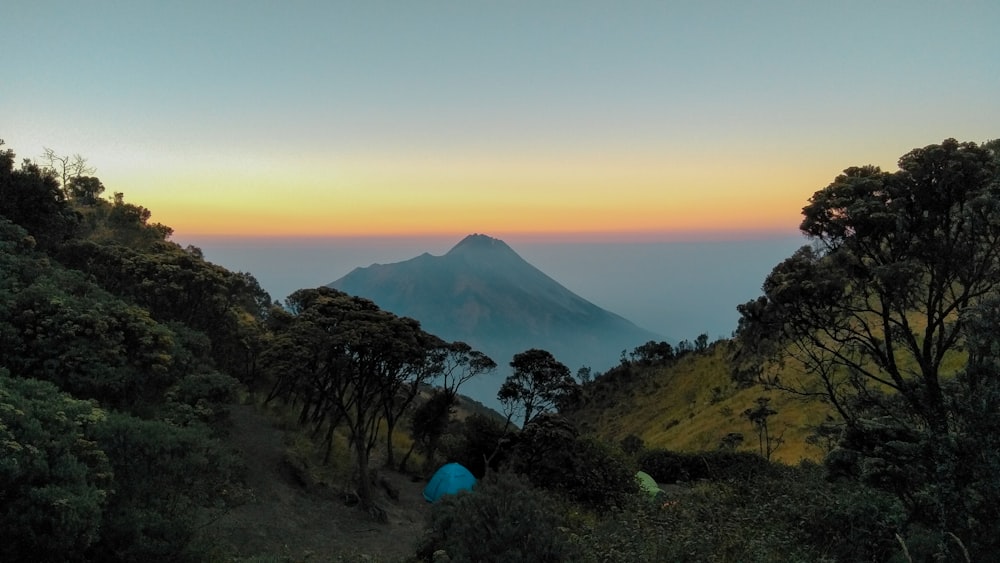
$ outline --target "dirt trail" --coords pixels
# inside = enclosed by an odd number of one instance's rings
[[[375,502],[387,512],[388,523],[376,523],[357,507],[347,506],[335,491],[310,491],[298,481],[284,459],[284,434],[251,406],[239,405],[232,409],[231,443],[245,454],[247,466],[247,485],[254,491],[251,501],[236,508],[212,524],[206,532],[225,549],[240,556],[265,555],[287,557],[295,561],[331,561],[340,556],[369,556],[381,561],[396,561],[413,554],[415,545],[423,531],[430,508],[422,496],[423,482],[395,472],[383,470],[380,474],[399,491],[399,500],[392,500],[379,488]]]

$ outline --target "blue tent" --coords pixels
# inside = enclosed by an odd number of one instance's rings
[[[457,463],[448,463],[437,470],[423,491],[424,498],[429,502],[435,502],[445,494],[455,494],[463,490],[470,490],[475,484],[476,480],[469,470]]]

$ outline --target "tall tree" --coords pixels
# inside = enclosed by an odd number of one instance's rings
[[[801,229],[813,242],[776,267],[763,284],[763,296],[740,307],[738,376],[755,378],[776,387],[825,398],[840,414],[861,456],[876,457],[899,471],[889,480],[917,514],[919,500],[912,496],[916,483],[932,479],[941,460],[938,447],[956,430],[956,406],[946,390],[950,374],[944,367],[950,359],[960,360],[966,336],[966,312],[1000,289],[1000,187],[995,156],[986,147],[950,140],[911,151],[899,159],[899,171],[885,172],[874,166],[849,167],[827,187],[815,193],[803,211]],[[887,455],[885,441],[914,444]],[[912,453],[921,442],[925,456]],[[772,369],[788,358],[784,370]]]
[[[779,413],[770,406],[770,398],[762,396],[756,400],[756,406],[745,409],[742,416],[748,419],[754,427],[758,437],[760,455],[769,461],[772,455],[784,441],[781,434],[775,436],[771,431],[769,420],[772,416]]]
[[[60,155],[50,148],[44,146],[42,155],[39,160],[43,169],[50,171],[59,181],[64,191],[69,195],[71,182],[75,179],[92,175],[97,170],[88,164],[87,160],[79,154],[70,155]]]
[[[440,387],[428,399],[416,409],[411,418],[411,426],[413,443],[400,463],[400,469],[405,468],[408,459],[415,447],[419,445],[425,454],[425,465],[429,468],[433,463],[439,439],[447,427],[461,385],[477,376],[492,372],[496,367],[496,363],[488,356],[471,348],[467,343],[461,342],[448,343],[437,339],[428,357],[435,383]]]
[[[328,439],[332,439],[332,425],[342,423],[346,426],[354,452],[358,473],[358,492],[362,505],[368,509],[374,508],[369,474],[370,458],[390,404],[397,409],[405,408],[397,400],[404,387],[417,385],[414,379],[426,373],[429,338],[412,319],[401,318],[380,309],[370,301],[327,288],[298,290],[287,299],[292,315],[274,339],[280,354],[268,353],[264,355],[277,377],[270,396],[289,400],[297,398],[303,402],[302,419],[318,425],[328,420]],[[398,410],[391,413],[398,418]]]
[[[578,386],[565,365],[555,359],[550,352],[538,349],[531,349],[514,356],[510,364],[514,371],[504,382],[498,392],[498,398],[510,418],[520,411],[522,418],[522,427],[527,426],[537,415],[555,409],[560,402],[574,395],[578,390]]]
[[[496,364],[490,357],[483,353],[473,349],[465,342],[456,341],[451,343],[440,343],[434,351],[434,360],[440,364],[438,372],[440,386],[452,404],[457,397],[460,386],[475,377],[493,372],[496,368]]]

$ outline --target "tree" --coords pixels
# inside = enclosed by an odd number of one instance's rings
[[[150,210],[142,206],[126,203],[122,192],[115,192],[112,207],[108,215],[107,225],[115,231],[115,236],[120,243],[132,246],[154,243],[167,239],[174,232],[170,227],[157,223],[148,223],[152,215]]]
[[[778,413],[770,405],[770,397],[759,397],[756,401],[756,406],[746,409],[741,415],[748,419],[753,425],[758,436],[760,455],[769,461],[773,452],[777,450],[784,441],[781,435],[775,436],[771,434],[768,419]]]
[[[644,365],[664,365],[674,359],[674,351],[672,346],[668,343],[664,341],[658,342],[651,340],[642,345],[635,348],[631,354],[634,361]]]
[[[523,417],[522,427],[527,426],[536,415],[555,409],[560,402],[568,399],[578,392],[578,386],[572,377],[568,368],[553,357],[551,353],[538,349],[531,349],[514,356],[510,364],[514,371],[504,382],[498,392],[498,400],[503,404],[509,420],[519,411]]]
[[[527,476],[535,486],[563,493],[573,500],[591,509],[605,511],[615,506],[623,508],[627,496],[638,491],[638,484],[635,479],[635,471],[623,453],[593,438],[582,437],[570,421],[557,414],[542,414],[533,418],[517,437],[509,467],[516,473]]]
[[[695,351],[699,352],[703,352],[707,349],[708,345],[708,335],[703,333],[698,336],[695,341],[694,345]]]
[[[178,350],[172,331],[151,319],[147,311],[116,298],[101,290],[82,272],[65,269],[49,257],[26,244],[27,236],[24,230],[4,220],[0,220],[0,347],[4,366],[21,376],[47,380],[79,398],[93,398],[122,409],[133,409],[162,399],[162,393],[178,378],[180,366],[174,364],[173,356]]]
[[[142,249],[110,242],[102,244],[90,241],[74,241],[63,245],[57,256],[64,265],[86,272],[107,291],[147,309],[154,319],[163,323],[182,323],[207,335],[211,340],[210,354],[219,365],[227,366],[235,376],[246,382],[252,381],[263,336],[257,321],[268,314],[269,296],[250,274],[231,272],[173,243],[160,240]]]
[[[105,188],[98,178],[90,176],[77,176],[70,179],[66,186],[66,190],[72,199],[86,205],[95,205],[100,195],[104,192]]]
[[[393,441],[395,428],[419,393],[421,386],[438,375],[442,365],[435,362],[430,352],[439,340],[421,330],[419,322],[414,319],[406,317],[398,317],[386,312],[388,318],[386,325],[393,328],[391,340],[385,341],[383,345],[394,346],[398,355],[391,366],[383,372],[386,376],[383,380],[384,388],[381,394],[381,401],[386,430],[386,467],[393,467],[395,463]]]
[[[286,300],[293,317],[284,321],[271,348],[263,354],[262,361],[276,377],[268,400],[279,397],[288,402],[302,401],[300,421],[314,424],[317,430],[326,422],[328,445],[332,439],[334,427],[342,423],[346,426],[354,452],[358,475],[358,494],[363,508],[374,509],[369,472],[370,455],[378,439],[381,424],[388,421],[387,412],[397,418],[407,404],[398,400],[400,393],[419,384],[419,378],[429,376],[427,357],[431,339],[413,319],[398,317],[377,307],[373,302],[329,288],[297,290]]]
[[[813,241],[773,269],[763,285],[764,296],[739,307],[741,317],[738,332],[737,377],[754,379],[782,389],[824,398],[838,411],[861,457],[877,458],[898,470],[892,482],[914,515],[918,512],[914,489],[935,476],[942,459],[941,444],[948,443],[960,418],[947,384],[952,375],[944,367],[949,360],[959,360],[968,337],[966,312],[1000,290],[1000,190],[995,153],[986,148],[949,139],[939,144],[916,149],[899,158],[899,171],[885,172],[874,166],[851,167],[812,197],[803,211],[802,232]],[[863,438],[877,434],[897,436],[898,452],[888,454],[877,440]]]
[[[426,456],[425,466],[430,467],[441,436],[447,427],[455,404],[460,386],[474,377],[491,372],[497,367],[492,359],[463,342],[455,342],[449,343],[439,340],[432,346],[428,360],[433,380],[439,381],[439,389],[434,392],[431,397],[418,407],[411,417],[413,443],[399,464],[401,469],[405,468],[409,457],[416,446],[421,446]],[[412,386],[414,392],[418,386]]]
[[[629,434],[619,442],[619,444],[623,452],[630,456],[636,456],[644,449],[645,445],[643,439],[635,434]]]
[[[94,173],[96,169],[88,165],[87,160],[79,154],[75,154],[71,156],[57,154],[52,148],[44,147],[42,155],[39,160],[41,161],[43,169],[50,171],[59,181],[65,192],[69,195],[72,193],[70,187],[73,180],[89,176]]]
[[[738,333],[743,352],[752,358],[771,357],[787,348],[805,367],[805,373],[818,375],[819,388],[806,379],[796,383],[769,381],[826,396],[848,422],[860,414],[847,399],[860,398],[878,414],[891,415],[895,412],[878,412],[883,390],[890,390],[904,397],[911,412],[934,432],[944,432],[948,422],[941,387],[941,366],[948,354],[961,346],[963,321],[959,314],[1000,286],[1000,186],[995,185],[996,167],[989,153],[974,144],[950,140],[910,152],[899,160],[900,171],[888,173],[871,166],[849,168],[828,187],[815,193],[803,211],[802,230],[817,246],[803,248],[773,270],[764,283],[764,296],[739,308],[742,316]]]
[[[0,150],[0,214],[27,230],[43,248],[51,248],[70,238],[76,231],[79,224],[79,216],[70,208],[55,176],[49,171],[28,160],[24,161],[18,169],[14,165],[15,155],[12,150]],[[0,148],[4,144],[0,139]]]
[[[410,417],[412,444],[400,463],[399,470],[405,471],[408,460],[413,451],[419,447],[420,451],[425,455],[424,470],[429,471],[434,467],[435,463],[434,455],[438,447],[439,440],[447,428],[453,409],[453,401],[444,390],[437,389],[422,403],[415,409]]]
[[[487,355],[474,349],[464,342],[457,341],[450,343],[441,343],[434,351],[433,358],[439,365],[437,375],[440,379],[440,386],[453,404],[457,396],[460,386],[475,377],[489,373],[496,369],[496,363]]]

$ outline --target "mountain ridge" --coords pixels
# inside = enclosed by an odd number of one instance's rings
[[[440,257],[425,253],[404,261],[357,268],[327,286],[372,300],[383,309],[419,320],[425,330],[447,340],[461,340],[492,357],[499,367],[493,381],[479,389],[468,390],[468,394],[486,403],[495,404],[495,390],[508,372],[507,366],[515,354],[531,348],[546,349],[573,371],[585,366],[601,372],[616,364],[622,351],[662,337],[580,297],[527,261],[502,240],[477,233],[467,236]]]

